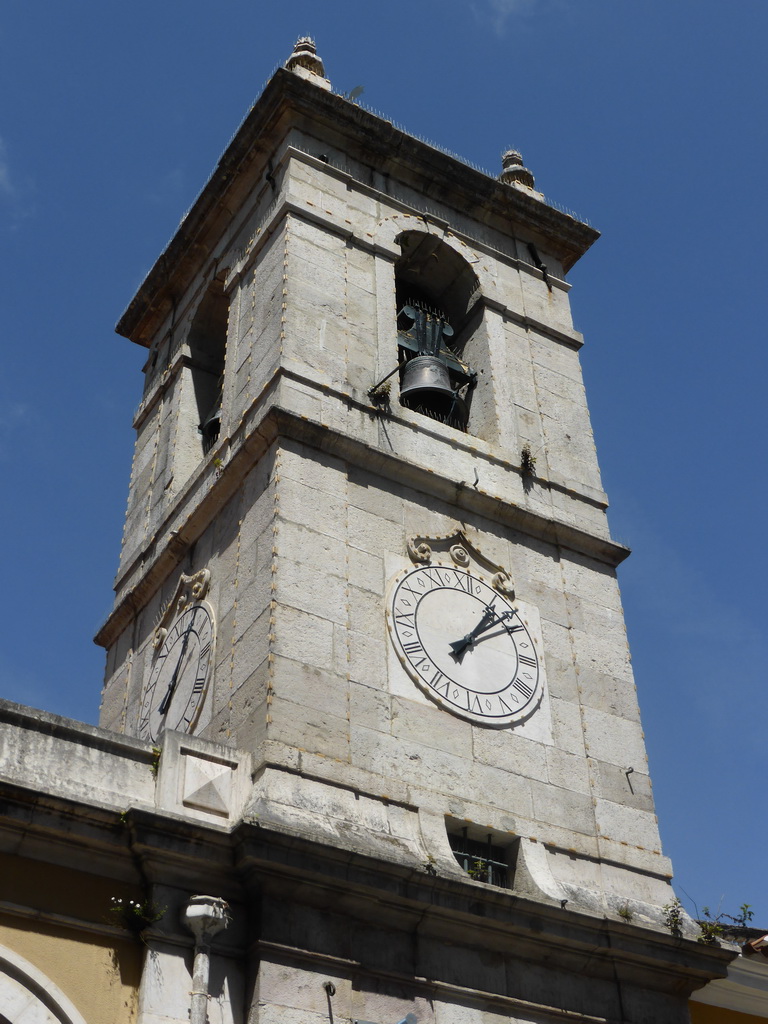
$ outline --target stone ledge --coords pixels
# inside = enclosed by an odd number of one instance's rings
[[[116,756],[128,757],[149,765],[153,758],[152,745],[140,740],[38,709],[18,704],[4,699],[0,699],[0,723],[26,730],[28,734],[39,734],[80,743],[85,739],[85,746],[112,753]],[[1,772],[3,762],[0,762]]]
[[[544,515],[433,472],[424,473],[410,461],[378,449],[278,405],[276,391],[283,377],[290,378],[288,372],[280,369],[253,403],[233,437],[221,439],[180,494],[156,533],[115,581],[118,590],[142,567],[142,578],[125,592],[94,638],[99,645],[107,648],[185,557],[187,551],[238,488],[242,478],[280,436],[299,440],[359,467],[373,464],[381,476],[510,526],[535,538],[594,558],[614,568],[630,554],[629,549],[607,538],[601,538],[553,517]],[[230,447],[233,455],[219,472],[212,463]],[[199,492],[192,512],[182,519],[182,511],[195,491]],[[161,553],[153,557],[153,552],[160,547]],[[483,457],[496,461],[490,453]]]

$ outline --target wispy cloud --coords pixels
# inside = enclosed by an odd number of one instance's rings
[[[515,15],[524,15],[532,12],[542,0],[482,0],[482,2],[473,4],[473,9],[476,15],[482,19],[489,18],[494,31],[499,35],[503,34],[509,18]]]
[[[640,681],[641,688],[665,691],[690,712],[689,727],[704,736],[716,736],[724,723],[724,693],[738,692],[739,698],[725,704],[733,738],[737,733],[741,752],[755,754],[764,746],[764,723],[768,708],[768,693],[765,686],[768,643],[762,621],[751,603],[737,600],[720,581],[720,585],[706,572],[706,551],[694,565],[645,525],[641,508],[631,515],[634,557],[621,574],[629,580],[625,595],[629,611],[629,640],[633,647],[636,668],[641,664],[649,675]]]
[[[7,148],[1,137],[0,139],[0,195],[10,198],[13,198],[16,194],[16,190],[13,183],[11,175],[10,165],[7,153]]]
[[[34,189],[30,182],[24,181],[20,182],[17,174],[13,171],[7,145],[4,140],[0,137],[0,213],[4,214],[0,226],[11,231],[15,231],[23,220],[34,214]]]
[[[10,458],[11,454],[15,449],[21,432],[29,418],[29,408],[26,404],[16,401],[4,401],[0,410],[0,463]]]

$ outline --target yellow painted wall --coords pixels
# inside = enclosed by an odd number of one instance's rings
[[[766,1017],[752,1015],[708,1005],[691,1002],[689,1006],[691,1024],[765,1024]]]
[[[141,893],[98,876],[39,862],[0,854],[0,943],[29,962],[52,981],[67,997],[90,1024],[132,1024],[136,1015],[137,999],[144,948],[140,941],[129,936],[124,939],[100,934],[88,927],[91,922],[95,925],[113,924],[110,914],[111,896],[141,898]],[[22,908],[22,914],[9,912],[9,903]],[[72,920],[56,920],[59,915]]]

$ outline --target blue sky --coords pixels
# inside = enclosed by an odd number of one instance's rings
[[[679,896],[732,913],[743,901],[755,905],[756,922],[768,928],[761,859],[768,839],[761,783],[768,712],[764,521],[766,427],[764,183],[768,160],[764,40],[768,32],[766,0],[393,0],[376,6],[342,0],[261,5],[250,0],[134,0],[129,4],[76,0],[63,4],[8,0],[0,14],[0,308],[5,371],[0,378],[0,527],[5,542],[0,694],[89,722],[96,718],[104,657],[90,639],[108,612],[125,507],[132,441],[131,415],[140,398],[142,351],[114,335],[112,327],[196,195],[253,99],[300,34],[313,34],[336,92],[364,85],[363,103],[497,175],[503,148],[518,146],[544,194],[595,225],[604,235],[570,274],[575,322],[586,335],[583,366],[614,536],[635,551],[619,571],[665,850],[673,859]]]

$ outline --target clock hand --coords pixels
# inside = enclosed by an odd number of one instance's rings
[[[169,707],[172,696],[176,686],[181,666],[184,660],[191,630],[191,623],[185,634],[180,655],[172,677],[165,695],[158,708],[159,715],[165,715]]]
[[[451,655],[455,660],[460,661],[468,648],[474,645],[475,639],[495,622],[498,617],[492,605],[486,605],[481,619],[471,632],[467,634],[461,639],[450,644],[451,649]]]
[[[513,610],[506,610],[500,614],[496,612],[492,605],[489,605],[477,626],[468,634],[460,640],[450,644],[452,657],[460,662],[467,649],[474,646],[478,637],[494,625],[501,624],[506,632],[510,634],[523,629],[523,625],[506,625],[504,621],[511,618],[517,613]]]
[[[507,625],[500,619],[495,622],[490,624],[486,629],[483,635],[477,638],[477,642],[484,642],[495,637],[501,636],[505,634],[510,635],[525,628],[521,625]],[[499,628],[492,632],[489,631],[495,626],[499,626]]]

